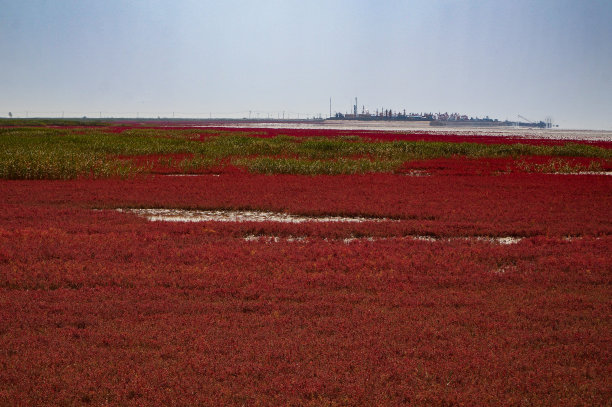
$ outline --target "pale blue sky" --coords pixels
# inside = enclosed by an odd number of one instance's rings
[[[0,116],[14,115],[47,116],[56,115],[97,117],[101,111],[104,116],[171,116],[173,111],[189,115],[235,116],[276,117],[284,110],[287,116],[329,114],[329,97],[334,111],[348,112],[355,96],[371,111],[381,107],[411,111],[453,112],[515,120],[518,114],[537,121],[551,115],[561,127],[612,129],[612,1],[544,0],[486,1],[466,0],[380,1],[286,0],[282,1],[100,0],[0,0]]]

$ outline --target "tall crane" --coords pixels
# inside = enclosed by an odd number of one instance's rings
[[[537,125],[536,123],[528,119],[523,116],[519,115],[517,115],[519,119],[521,119],[531,124],[536,125]]]
[[[521,119],[527,122],[529,125],[540,128],[544,128],[547,126],[546,123],[542,122],[543,121],[537,122],[535,122],[528,119],[523,116],[519,115],[517,115],[519,119]],[[517,127],[520,127],[520,124],[517,120]]]

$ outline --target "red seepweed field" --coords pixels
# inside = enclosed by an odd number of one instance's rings
[[[273,130],[213,129],[198,136],[198,129],[135,129],[157,133],[128,135],[130,128],[108,127],[99,136],[147,137],[151,142],[171,131],[187,131],[192,143],[205,143],[214,136],[216,153],[173,145],[152,151],[131,146],[114,153],[121,162],[131,159],[130,176],[66,176],[74,167],[55,171],[54,156],[34,173],[34,158],[1,161],[12,179],[0,179],[0,405],[304,405],[308,406],[417,405],[608,405],[612,397],[612,193],[610,142],[575,142],[570,151],[560,150],[567,142],[439,135],[403,135],[370,132]],[[236,213],[269,213],[309,217],[307,221],[283,222],[270,219],[189,221],[149,220],[140,209]],[[418,150],[366,153],[335,154],[358,143],[375,148],[402,140]],[[251,153],[218,155],[224,141],[239,135]],[[303,146],[309,137],[344,138],[348,144]],[[58,128],[52,137],[76,137],[91,130]],[[496,150],[467,150],[454,151],[466,142]],[[506,155],[502,150],[513,145],[523,151]],[[20,155],[20,145],[6,144]],[[271,157],[269,162],[254,161],[261,156]],[[368,166],[387,160],[390,166]]]

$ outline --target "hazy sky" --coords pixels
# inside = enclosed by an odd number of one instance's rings
[[[536,122],[550,115],[561,127],[612,129],[612,1],[568,0],[461,1],[457,0],[389,1],[300,0],[256,1],[218,0],[0,0],[0,116],[7,117],[9,110],[16,116],[79,116],[163,116],[177,115],[228,116],[276,117],[285,110],[287,117],[328,114],[330,96],[334,113],[350,111],[355,95],[366,109],[388,108],[418,112],[458,112],[470,115],[516,120],[518,113]]]

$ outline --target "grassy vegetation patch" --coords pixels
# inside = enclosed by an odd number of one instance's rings
[[[145,171],[146,167],[133,165],[130,160],[120,160],[116,159],[108,160],[97,154],[71,151],[36,149],[14,149],[0,151],[0,178],[7,179],[71,179],[81,177],[101,178],[116,177],[126,178]]]
[[[116,130],[101,128],[0,127],[0,177],[15,179],[62,179],[83,176],[102,177],[127,176],[150,171],[150,165],[133,163],[124,158],[184,154],[192,156],[178,161],[172,159],[172,165],[181,171],[189,172],[205,170],[217,166],[222,162],[229,162],[258,173],[325,174],[348,174],[374,172],[392,172],[408,161],[450,157],[483,158],[537,156],[566,157],[585,157],[601,159],[612,159],[612,150],[585,144],[567,143],[563,145],[489,144],[434,141],[370,141],[355,136],[323,137],[298,137],[282,135],[269,138],[257,137],[248,132],[233,132],[208,129],[176,129],[152,128]],[[542,172],[563,172],[562,165],[559,171],[535,167],[530,170]]]
[[[317,160],[298,158],[286,158],[257,157],[253,158],[240,158],[233,161],[233,165],[246,167],[250,172],[268,174],[290,174],[311,175],[324,174],[328,175],[351,174],[359,174],[375,172],[392,172],[398,169],[404,162],[400,160],[371,160],[364,158],[355,159],[343,158],[331,160]]]
[[[221,165],[221,163],[219,159],[202,156],[200,155],[191,158],[186,158],[178,162],[178,166],[180,170],[187,173],[198,172],[212,169]]]

